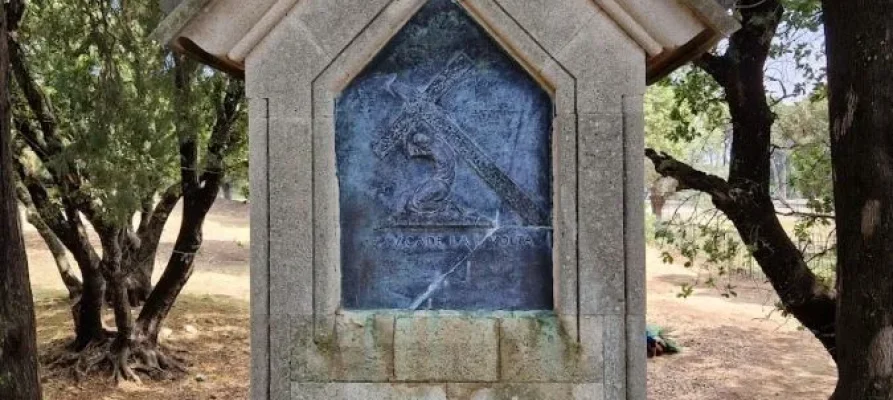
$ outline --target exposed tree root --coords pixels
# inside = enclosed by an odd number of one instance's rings
[[[110,376],[118,384],[125,382],[133,382],[140,383],[146,378],[153,380],[171,380],[181,378],[187,373],[185,360],[177,354],[184,353],[166,346],[135,342],[118,341],[113,335],[93,342],[80,351],[75,351],[69,346],[55,346],[46,357],[45,364],[48,371],[55,376],[67,376],[79,382],[92,375]]]

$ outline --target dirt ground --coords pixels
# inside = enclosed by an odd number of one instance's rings
[[[736,280],[738,297],[728,300],[712,289],[700,288],[688,299],[676,298],[681,284],[692,282],[695,273],[680,266],[661,264],[658,250],[648,249],[648,322],[673,329],[673,335],[684,348],[682,354],[648,361],[648,398],[654,400],[826,399],[833,389],[836,377],[835,367],[819,344],[793,322],[772,314],[774,299],[766,283],[745,279]],[[45,399],[50,400],[165,400],[246,399],[249,379],[249,273],[248,269],[249,251],[248,205],[220,200],[210,215],[205,230],[205,244],[197,261],[197,269],[169,320],[166,344],[182,352],[190,364],[189,377],[175,381],[128,384],[115,388],[107,377],[95,377],[77,384],[66,377],[44,371]],[[71,326],[62,284],[49,253],[36,232],[28,226],[26,233],[37,312],[41,352],[46,355],[70,339]],[[179,213],[175,213],[164,236],[157,269],[161,269],[175,239]]]

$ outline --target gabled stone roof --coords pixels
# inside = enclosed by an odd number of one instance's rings
[[[244,76],[244,62],[249,53],[282,21],[283,17],[305,0],[160,0],[162,7],[168,14],[153,34],[156,39],[171,46],[175,50],[189,55],[204,63],[239,77]],[[715,46],[721,40],[741,27],[718,0],[554,0],[559,1],[589,1],[606,13],[634,40],[643,48],[647,55],[647,78],[649,83],[656,81]]]

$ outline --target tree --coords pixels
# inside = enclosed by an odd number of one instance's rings
[[[73,366],[80,375],[96,370],[110,371],[117,380],[140,380],[139,373],[161,378],[184,369],[157,341],[161,325],[193,271],[195,254],[202,244],[202,224],[225,178],[231,153],[241,144],[244,90],[241,82],[229,79],[169,53],[147,38],[161,17],[156,2],[121,2],[109,0],[91,2],[58,0],[32,3],[20,36],[9,41],[16,86],[15,127],[21,150],[15,167],[23,187],[22,203],[29,206],[29,217],[53,250],[54,237],[72,255],[84,281],[68,280],[74,304],[75,334],[72,352],[54,364]],[[158,285],[152,287],[151,278],[163,228],[176,204],[183,202],[183,218],[176,243]],[[100,313],[106,303],[113,308],[116,332],[105,330]],[[87,233],[90,228],[99,236],[101,252],[96,250]]]
[[[708,194],[713,203],[731,222],[779,296],[782,309],[796,318],[817,337],[832,356],[836,356],[836,292],[811,270],[803,254],[783,227],[777,215],[771,194],[772,128],[776,118],[770,105],[778,99],[772,99],[767,92],[766,64],[772,55],[780,51],[798,51],[795,47],[787,48],[773,45],[773,38],[785,35],[798,26],[816,27],[820,18],[819,3],[813,0],[743,0],[738,3],[736,11],[742,22],[742,29],[733,34],[722,54],[706,54],[694,63],[699,68],[691,73],[695,79],[688,79],[690,92],[694,94],[693,108],[696,113],[703,109],[700,104],[726,103],[732,123],[732,140],[727,178],[701,171],[667,154],[650,149],[645,152],[659,174],[677,179],[681,185]],[[793,93],[799,93],[806,89],[799,86]],[[812,74],[819,73],[805,67]]]
[[[784,152],[789,163],[789,183],[792,189],[797,191],[804,198],[823,203],[831,203],[833,188],[831,182],[830,138],[828,134],[828,105],[826,100],[805,99],[796,103],[781,105],[776,109],[778,120],[774,127],[776,131],[773,145],[776,153]],[[816,206],[814,210],[824,208]]]
[[[9,61],[6,43],[9,32],[15,31],[22,4],[16,0],[9,3],[0,2],[0,399],[40,400],[41,394],[38,372],[35,320],[26,255],[19,222],[19,213],[12,170],[13,160],[10,123],[9,82]]]
[[[893,399],[893,57],[893,44],[889,35],[893,30],[893,3],[879,0],[843,1],[823,0],[828,58],[828,84],[830,104],[832,160],[834,175],[834,195],[838,228],[838,257],[837,358],[840,377],[833,400]]]

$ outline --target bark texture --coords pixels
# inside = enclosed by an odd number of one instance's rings
[[[835,357],[836,347],[836,295],[832,289],[825,287],[809,268],[802,254],[783,228],[778,218],[770,193],[771,169],[771,131],[775,119],[767,99],[764,72],[772,41],[785,10],[778,0],[746,0],[739,3],[743,27],[730,38],[729,46],[723,55],[704,55],[696,64],[713,78],[723,89],[732,119],[733,136],[728,180],[704,173],[669,156],[649,149],[646,154],[653,162],[658,173],[678,180],[682,186],[708,194],[717,208],[725,214],[733,224],[781,299],[783,307],[815,335],[831,355]]]
[[[893,3],[888,0],[823,0],[827,45],[832,155],[838,242],[838,363],[840,377],[833,400],[893,400],[893,36]]]
[[[0,399],[39,400],[41,395],[38,371],[35,320],[25,249],[21,233],[19,212],[16,196],[16,188],[13,176],[13,156],[11,143],[11,115],[9,97],[9,57],[6,43],[9,32],[15,30],[22,4],[15,0],[9,3],[0,2]]]

